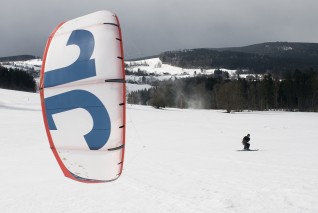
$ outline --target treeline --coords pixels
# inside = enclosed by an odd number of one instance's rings
[[[36,83],[34,79],[31,75],[24,71],[22,71],[18,69],[10,69],[0,66],[0,88],[7,89],[17,90],[21,91],[34,92],[36,91]]]
[[[0,62],[17,61],[24,61],[38,58],[38,57],[31,55],[19,55],[15,56],[1,57],[0,58]]]
[[[235,70],[241,69],[242,70],[248,70],[249,73],[253,73],[262,74],[267,71],[277,75],[281,75],[281,71],[294,70],[297,68],[304,70],[312,67],[316,69],[318,68],[318,63],[317,58],[311,57],[309,51],[305,54],[293,57],[286,57],[274,55],[266,55],[254,53],[240,52],[232,50],[199,49],[191,49],[193,50],[171,51],[160,54],[160,60],[164,63],[184,68],[201,68],[205,69],[220,68]]]
[[[283,79],[278,78],[269,73],[264,76],[263,80],[248,80],[239,78],[234,80],[204,76],[200,76],[192,78],[179,79],[164,81],[149,89],[130,93],[128,96],[128,103],[147,105],[151,105],[157,108],[169,107],[184,108],[219,109],[226,109],[226,112],[248,110],[279,110],[302,111],[318,111],[318,74],[311,69],[306,71],[297,70],[285,74]]]

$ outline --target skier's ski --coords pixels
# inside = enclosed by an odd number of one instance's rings
[[[244,150],[236,150],[239,151],[259,151],[259,149],[250,149],[246,150],[242,149]]]

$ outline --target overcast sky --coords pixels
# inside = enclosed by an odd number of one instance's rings
[[[51,32],[60,22],[65,21],[100,10],[109,10],[114,12],[118,15],[122,29],[125,55],[126,59],[154,55],[164,51],[189,48],[214,47],[225,47],[242,46],[270,41],[318,42],[318,0],[53,0],[49,1],[43,0],[1,0],[0,23],[0,57],[27,54],[42,56],[46,41]]]

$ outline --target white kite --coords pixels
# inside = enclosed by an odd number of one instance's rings
[[[124,157],[125,133],[125,80],[122,37],[118,19],[115,14],[107,11],[100,11],[71,20],[61,24],[52,32],[47,42],[43,58],[40,82],[40,91],[43,117],[49,142],[55,157],[65,176],[78,181],[88,183],[108,182],[117,179],[122,173]]]

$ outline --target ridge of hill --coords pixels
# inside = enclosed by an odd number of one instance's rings
[[[235,69],[237,70],[242,69],[252,71],[256,73],[262,73],[269,71],[276,73],[298,69],[311,69],[318,70],[318,43],[308,43],[286,42],[268,42],[266,43],[257,44],[241,47],[217,48],[209,48],[191,49],[172,51],[161,53],[159,57],[163,63],[184,68],[197,68],[199,67],[207,69],[216,68]]]
[[[24,61],[34,59],[40,58],[32,55],[17,55],[15,56],[10,56],[4,57],[0,57],[0,62],[16,61]]]
[[[271,57],[294,58],[313,58],[317,59],[318,57],[318,43],[311,43],[291,42],[265,42],[267,43],[263,43],[251,45],[241,47],[219,48],[214,50],[225,51],[229,51],[246,53],[262,55],[266,55]]]

